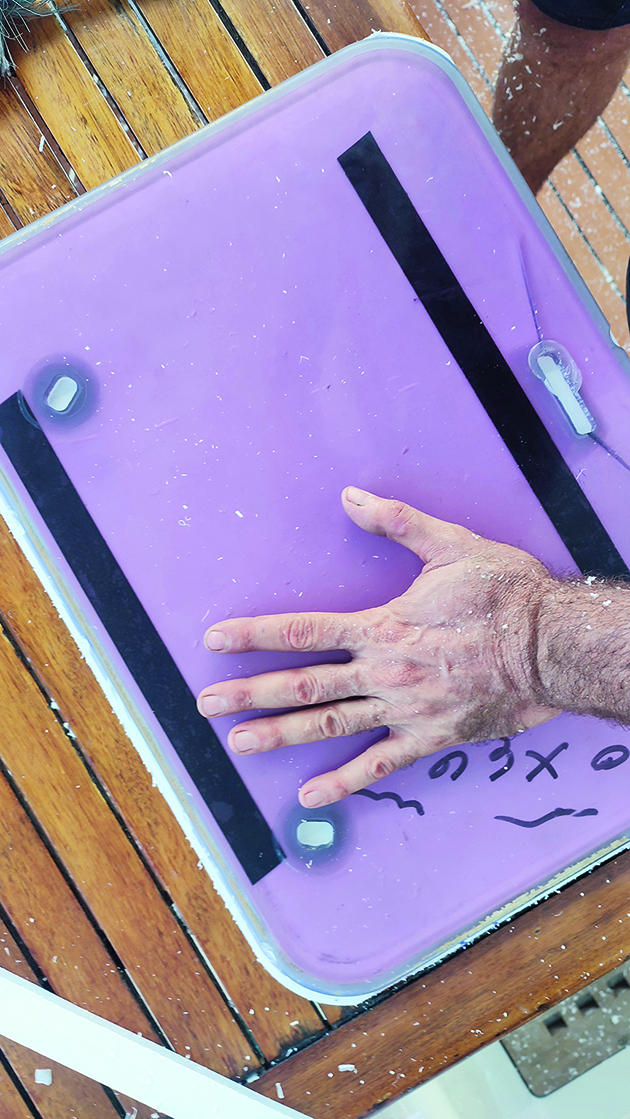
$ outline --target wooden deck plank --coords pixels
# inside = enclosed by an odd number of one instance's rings
[[[0,1049],[10,1064],[37,1109],[39,1119],[67,1119],[76,1116],[82,1119],[120,1119],[120,1113],[101,1085],[78,1074],[69,1069],[7,1039],[0,1037]],[[35,1069],[49,1069],[53,1077],[50,1085],[35,1083]]]
[[[117,0],[113,10],[111,0],[86,0],[78,7],[65,10],[63,17],[121,110],[146,153],[150,155],[160,151],[198,128],[201,122],[168,72],[156,48],[151,42],[138,17],[126,0]]]
[[[598,237],[603,250],[609,254],[609,266],[612,273],[615,253],[621,246],[621,275],[625,274],[630,246],[630,201],[628,189],[630,182],[630,170],[612,141],[602,127],[598,122],[575,147],[575,156],[568,156],[553,173],[552,180],[577,218],[589,229],[589,239],[596,248],[593,236]],[[566,176],[567,186],[562,183],[561,174]],[[617,266],[614,279],[619,283]],[[614,234],[614,248],[611,240]]]
[[[206,116],[210,120],[214,120],[260,93],[263,88],[234,42],[225,29],[208,0],[171,0],[167,5],[160,0],[138,0],[139,7]]]
[[[78,1117],[90,1119],[117,1119],[118,1113],[111,1101],[106,1096],[101,1086],[71,1070],[45,1059],[41,1055],[0,1036],[0,1049],[32,1101],[36,1105],[40,1119],[66,1119],[73,1114],[69,1107],[74,1108]],[[23,954],[4,922],[0,919],[0,967],[37,985],[38,977],[24,959]],[[43,1067],[51,1068],[53,1080],[51,1086],[35,1084],[34,1069]],[[0,1109],[1,1119],[6,1119],[4,1111]]]
[[[123,820],[212,965],[232,1001],[247,1022],[263,1053],[270,1059],[309,1036],[322,1032],[323,1025],[310,1003],[278,985],[258,963],[226,909],[176,821],[124,733],[71,638],[13,538],[0,521],[0,602],[5,618],[46,690],[55,700],[89,760],[112,797]]]
[[[161,1112],[156,1112],[154,1108],[143,1104],[126,1096],[121,1093],[117,1092],[116,1096],[123,1108],[125,1113],[125,1117],[132,1116],[136,1119],[174,1119]]]
[[[550,180],[573,215],[587,241],[611,278],[611,286],[616,285],[618,292],[623,293],[626,267],[630,248],[627,238],[607,206],[602,196],[575,156],[571,154],[557,166]],[[594,276],[584,276],[588,283],[594,282]]]
[[[472,52],[479,66],[489,82],[493,85],[499,68],[504,37],[503,33],[490,22],[483,8],[478,4],[464,7],[458,0],[440,0],[440,4],[445,14],[452,22]]]
[[[609,135],[601,123],[598,123],[577,146],[576,151],[586,167],[587,174],[595,180],[594,188],[607,206],[611,207],[620,226],[628,227],[630,223],[630,209],[628,195],[629,170],[622,157],[616,149],[614,141]],[[578,208],[582,209],[580,200]]]
[[[260,0],[255,5],[249,0],[223,0],[223,7],[255,58],[270,83],[274,85],[320,60],[325,55],[316,39],[290,0]]]
[[[352,0],[312,0],[305,8],[322,38],[333,52],[354,42],[367,37],[374,31],[387,31],[408,34],[417,38],[427,38],[418,18],[406,0],[365,0],[359,4]]]
[[[551,181],[597,255],[607,266],[614,280],[621,289],[627,261],[628,239],[616,218],[607,205],[602,191],[572,152],[554,170]]]
[[[580,167],[580,186],[570,201],[570,206],[587,239],[611,277],[611,285],[615,286],[623,303],[625,296],[625,280],[630,250],[630,206],[620,214],[615,202],[628,193],[629,175],[616,151],[602,134],[600,143],[594,142],[594,137],[590,133],[575,149],[585,166],[584,170]],[[626,328],[623,333],[623,344],[627,347],[630,343]],[[567,191],[561,191],[564,198]],[[605,182],[605,190],[600,186]],[[577,176],[572,176],[574,183]]]
[[[624,301],[614,290],[592,257],[592,253],[583,235],[561,202],[547,183],[538,198],[544,211],[574,263],[586,281],[590,291],[606,317],[616,338],[622,344],[627,336],[627,327]]]
[[[46,143],[42,144],[42,134],[26,110],[12,86],[7,81],[0,93],[0,188],[21,221],[26,224],[49,213],[59,206],[76,197],[76,192]]]
[[[20,948],[4,920],[0,917],[0,967],[32,983],[37,981],[31,968],[24,958],[24,953]]]
[[[20,1095],[17,1089],[9,1077],[6,1070],[0,1066],[0,1113],[3,1119],[34,1119],[33,1114]]]
[[[4,779],[0,776],[0,903],[32,959],[55,993],[75,1004],[157,1042],[161,1040],[116,965],[58,868]],[[0,965],[9,967],[15,957],[14,951],[7,959],[5,938],[0,955]],[[10,653],[3,638],[1,665]],[[30,967],[24,963],[30,979],[32,975]],[[0,929],[4,937],[7,932],[3,924]]]
[[[473,92],[488,115],[491,113],[493,93],[487,81],[482,74],[464,40],[456,31],[454,25],[446,20],[441,5],[435,0],[410,0],[410,4],[425,30],[431,42],[448,53],[470,86]]]
[[[29,26],[27,52],[17,45],[13,48],[20,79],[81,181],[88,190],[133,165],[139,158],[127,134],[81,60],[54,19],[34,20]]]
[[[0,204],[0,238],[5,238],[15,231],[16,227],[5,212]]]
[[[602,116],[602,120],[607,124],[620,148],[625,153],[626,160],[630,160],[630,67]],[[627,206],[627,198],[624,198],[622,206],[624,211]]]
[[[423,25],[431,41],[449,54],[467,82],[487,114],[491,116],[493,97],[493,88],[491,78],[484,69],[467,40],[466,33],[467,29],[465,21],[461,30],[462,19],[453,20],[445,10],[441,0],[409,0],[413,8]]]
[[[173,1048],[181,1054],[224,1074],[239,1077],[257,1064],[256,1057],[197,954],[152,881],[133,846],[115,820],[109,808],[25,667],[18,660],[5,636],[0,643],[7,655],[2,658],[3,740],[0,747],[5,765],[81,894]],[[18,889],[18,882],[12,883],[11,894]]]
[[[620,89],[597,124],[590,130],[578,146],[578,150],[620,219],[626,227],[630,227],[630,200],[628,188],[630,181],[630,129],[629,125],[630,109],[630,102],[625,94]]]
[[[376,1106],[391,1100],[483,1046],[505,1035],[531,1016],[546,1009],[621,964],[630,954],[628,895],[630,880],[630,853],[626,853],[597,872],[577,882],[416,981],[397,992],[369,1012],[337,1028],[329,1036],[262,1076],[251,1088],[270,1098],[277,1098],[276,1083],[281,1083],[285,1104],[317,1119],[359,1119]],[[350,1064],[357,1068],[356,1074],[338,1067]]]
[[[479,0],[479,6],[481,10],[485,12],[488,22],[498,25],[499,31],[503,38],[506,38],[510,32],[515,22],[515,13],[513,0]]]

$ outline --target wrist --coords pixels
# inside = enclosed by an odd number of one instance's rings
[[[542,702],[578,714],[588,714],[626,724],[630,723],[630,589],[627,585],[610,583],[588,577],[583,580],[554,580],[546,590],[538,616],[537,670],[541,685]]]
[[[524,709],[534,706],[557,707],[540,675],[540,637],[541,618],[545,610],[546,600],[555,581],[542,565],[538,565],[528,575],[515,578],[506,588],[506,593],[502,608],[498,613],[496,633],[498,658],[515,697],[516,705]]]

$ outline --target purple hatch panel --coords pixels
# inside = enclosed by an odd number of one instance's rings
[[[555,400],[528,369],[527,354],[538,339],[520,265],[522,251],[544,335],[566,345],[583,374],[583,395],[606,442],[630,460],[630,386],[625,365],[547,228],[439,52],[393,39],[340,55],[221,131],[214,130],[87,207],[7,252],[0,262],[1,401],[22,390],[70,478],[194,693],[224,675],[247,675],[298,660],[269,654],[227,659],[206,652],[201,641],[206,626],[227,616],[308,609],[344,611],[381,603],[405,589],[420,565],[400,547],[362,533],[341,512],[339,492],[351,482],[530,550],[562,573],[576,569],[571,557],[339,165],[338,157],[370,131],[626,562],[630,564],[630,473],[596,444],[574,436]],[[337,839],[326,857],[292,848],[298,824],[297,789],[304,780],[359,753],[374,737],[368,734],[234,761],[242,779],[289,857],[251,887],[226,845],[225,860],[294,977],[321,993],[372,990],[497,909],[624,832],[630,816],[630,734],[600,722],[563,716],[513,742],[468,746],[445,767],[437,754],[372,787],[381,799],[352,796],[329,816]],[[89,371],[99,399],[67,425],[46,418],[39,406],[37,377],[58,358]],[[41,534],[62,570],[68,569],[42,523]],[[222,743],[235,719],[214,724]],[[209,816],[193,792],[189,809]],[[528,750],[544,757],[565,745],[546,766]]]

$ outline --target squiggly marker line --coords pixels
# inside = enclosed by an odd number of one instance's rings
[[[578,812],[574,809],[560,808],[556,808],[555,810],[537,819],[529,821],[517,819],[513,817],[500,815],[495,817],[495,819],[509,822],[518,826],[526,828],[532,828],[537,827],[559,816],[575,815],[577,817],[589,816],[598,814],[598,809],[585,809]]]
[[[391,792],[376,793],[366,789],[355,791],[354,795],[362,795],[374,800],[390,799],[394,801],[400,809],[407,808],[414,808],[421,817],[425,814],[422,806],[419,801],[413,800],[403,800],[398,794]]]

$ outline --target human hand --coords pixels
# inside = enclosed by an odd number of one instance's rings
[[[303,807],[314,808],[337,801],[427,754],[451,745],[509,736],[553,718],[560,711],[546,704],[537,669],[537,619],[544,593],[554,581],[543,565],[524,551],[480,538],[465,528],[435,519],[406,505],[349,486],[342,495],[343,508],[358,526],[409,547],[425,564],[408,591],[385,605],[349,614],[307,613],[232,619],[211,626],[203,641],[214,652],[241,653],[255,650],[313,652],[347,649],[351,661],[278,671],[244,679],[224,681],[203,689],[198,700],[199,711],[209,718],[264,708],[296,708],[288,713],[255,719],[232,728],[227,743],[236,754],[251,754],[387,726],[389,734],[340,768],[308,780],[298,794]]]

